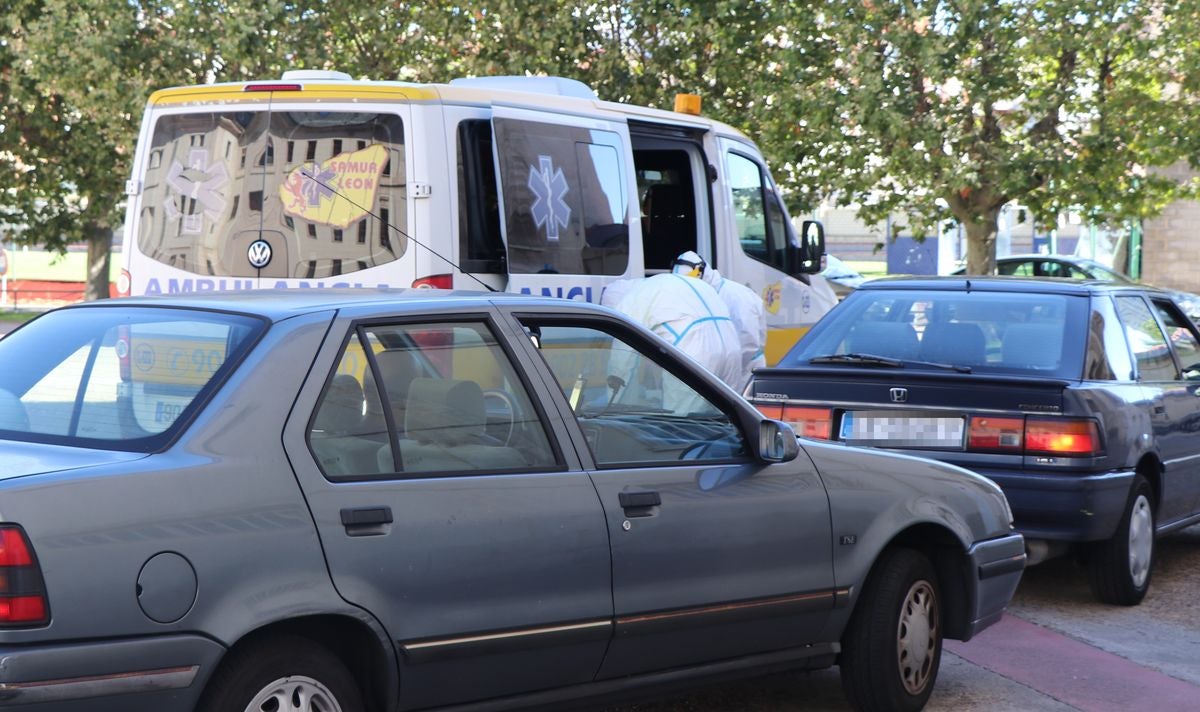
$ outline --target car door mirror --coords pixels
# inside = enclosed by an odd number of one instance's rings
[[[825,253],[825,238],[823,224],[816,220],[805,220],[797,237],[799,244],[790,246],[790,265],[793,275],[820,273],[822,267],[822,259]]]
[[[791,427],[783,422],[772,420],[762,420],[759,427],[759,441],[758,454],[760,459],[766,462],[787,462],[796,458],[799,453],[799,447],[796,435]]]

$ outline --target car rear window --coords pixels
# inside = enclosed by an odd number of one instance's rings
[[[248,316],[170,308],[114,307],[110,308],[66,309],[46,314],[0,341],[0,362],[7,365],[0,372],[0,438],[149,453],[167,444],[261,333],[265,322]]]
[[[1086,296],[976,291],[865,291],[855,294],[828,315],[780,362],[781,367],[805,365],[815,358],[850,354],[898,360],[907,367],[966,366],[976,373],[1027,374],[1079,379],[1082,367],[1083,331],[1088,317]]]

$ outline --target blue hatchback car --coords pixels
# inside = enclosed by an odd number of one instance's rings
[[[918,454],[969,468],[1001,485],[1014,511],[1016,527],[1026,536],[1032,564],[1075,545],[1085,557],[1095,594],[1103,601],[1128,605],[1140,603],[1150,584],[1156,537],[1200,522],[1200,332],[1167,293],[1144,286],[1085,281],[988,277],[874,280],[861,286],[825,318],[774,368],[757,371],[749,392],[765,414],[788,421],[807,436]]]

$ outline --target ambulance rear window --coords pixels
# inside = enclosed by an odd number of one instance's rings
[[[493,121],[503,197],[503,213],[508,243],[508,271],[521,274],[547,273],[564,274],[619,275],[626,271],[629,249],[629,204],[620,136],[612,132],[573,126],[498,118]]]

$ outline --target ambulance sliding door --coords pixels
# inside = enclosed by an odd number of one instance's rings
[[[630,270],[631,196],[635,195],[627,124],[617,121],[496,106],[493,114],[494,150],[500,187],[501,219],[509,278],[507,290],[598,302],[604,284],[624,275],[641,274],[641,250],[636,250],[634,269]]]

